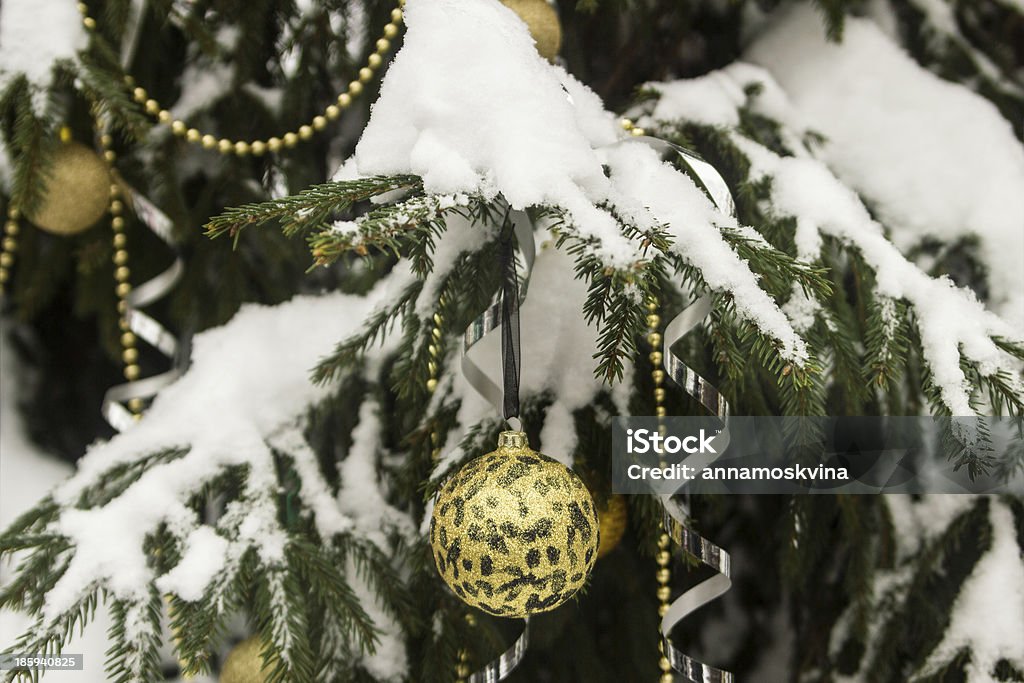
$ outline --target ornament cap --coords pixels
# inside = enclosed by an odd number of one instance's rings
[[[509,449],[520,450],[529,448],[527,436],[525,432],[519,431],[504,431],[499,434],[498,441],[498,449]]]

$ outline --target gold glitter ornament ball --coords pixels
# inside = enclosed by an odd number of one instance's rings
[[[603,557],[615,549],[625,532],[628,519],[628,507],[623,495],[615,494],[608,498],[605,506],[598,511],[598,520],[600,535],[600,541],[598,551],[598,558]]]
[[[442,486],[437,496],[431,522],[430,538],[435,564],[444,581],[463,601],[492,615],[519,618],[557,608],[585,584],[596,559],[599,536],[596,510],[590,493],[577,475],[559,462],[530,449],[524,432],[501,432],[497,450],[469,462]]]
[[[223,665],[219,680],[220,683],[262,683],[268,679],[271,670],[264,668],[260,653],[262,646],[262,641],[255,636],[242,641],[230,651]]]
[[[29,220],[44,231],[59,235],[71,235],[79,233],[96,223],[107,210],[109,198],[110,174],[106,163],[92,150],[78,143],[62,143],[47,171],[42,190],[42,199],[33,212],[25,212]]]
[[[561,46],[562,36],[562,30],[557,11],[545,0],[501,0],[501,2],[515,12],[525,23],[535,41],[538,52],[549,61],[553,61],[558,54]]]

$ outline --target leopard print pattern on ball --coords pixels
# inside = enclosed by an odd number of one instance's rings
[[[443,485],[437,496],[431,523],[430,539],[436,567],[448,586],[467,603],[493,615],[518,618],[555,609],[585,585],[596,558],[599,536],[596,509],[590,493],[576,474],[560,463],[529,448],[523,432],[503,432],[497,450],[468,463]]]

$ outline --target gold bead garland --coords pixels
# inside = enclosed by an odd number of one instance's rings
[[[13,267],[18,246],[18,237],[20,230],[20,211],[12,204],[7,211],[7,219],[4,226],[4,235],[0,249],[0,297],[6,293],[6,286],[11,276],[11,271]]]
[[[648,312],[646,322],[648,331],[645,339],[651,347],[649,358],[652,364],[652,378],[655,387],[653,393],[656,415],[659,419],[659,431],[664,430],[660,419],[667,414],[664,406],[665,390],[663,386],[665,375],[662,365],[663,358],[661,350],[662,337],[658,330],[661,323],[658,300],[653,296],[648,299],[646,306]],[[658,538],[658,550],[655,557],[657,566],[656,575],[657,587],[656,596],[659,604],[658,611],[659,617],[663,617],[669,608],[671,571],[670,536],[663,531]],[[673,683],[674,679],[671,663],[663,651],[663,645],[659,637],[659,656],[660,683]],[[663,455],[660,467],[665,467]],[[639,130],[631,126],[626,130]]]
[[[633,136],[638,137],[646,135],[646,131],[642,128],[636,126],[632,120],[628,118],[621,118],[620,123],[622,128]]]
[[[145,112],[155,119],[158,124],[169,126],[173,135],[193,144],[201,145],[205,149],[215,149],[223,154],[233,154],[237,156],[261,156],[268,152],[277,152],[284,148],[294,148],[299,142],[311,139],[315,133],[324,129],[330,121],[338,119],[342,110],[347,109],[364,90],[363,84],[371,80],[376,72],[384,63],[383,56],[391,49],[391,40],[397,36],[403,19],[404,0],[398,0],[397,5],[391,12],[389,23],[385,25],[381,36],[375,43],[375,51],[368,57],[366,65],[359,69],[357,79],[350,82],[345,92],[339,94],[334,103],[329,105],[308,123],[299,127],[295,132],[290,132],[264,140],[234,141],[209,134],[190,126],[183,120],[177,119],[143,88],[138,86],[130,75],[125,75],[124,82],[129,89],[134,100],[143,106]],[[97,24],[85,2],[79,2],[77,6],[82,18],[83,26],[89,31],[95,31]]]

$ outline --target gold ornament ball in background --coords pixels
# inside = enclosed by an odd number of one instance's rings
[[[545,0],[501,0],[503,4],[510,8],[524,21],[536,43],[537,51],[549,61],[553,61],[558,54],[561,46],[562,36],[562,31],[557,11]]]
[[[624,496],[615,494],[608,498],[605,506],[598,511],[598,521],[600,533],[600,541],[598,551],[598,558],[604,557],[616,547],[624,534],[627,525],[628,509]]]
[[[264,668],[261,655],[262,641],[255,635],[239,643],[230,651],[223,665],[219,680],[220,683],[263,683],[267,678],[270,671]]]
[[[96,223],[107,210],[109,199],[110,173],[106,164],[94,151],[78,143],[62,143],[47,171],[42,190],[42,199],[32,212],[26,212],[27,218],[34,224],[45,231],[59,235],[71,235],[79,233]]]
[[[562,464],[529,448],[525,433],[510,431],[500,433],[497,450],[469,462],[441,487],[436,498],[431,523],[430,540],[435,563],[444,581],[463,601],[492,615],[519,618],[557,608],[585,584],[596,559],[599,535],[596,511],[592,497],[578,476]]]

